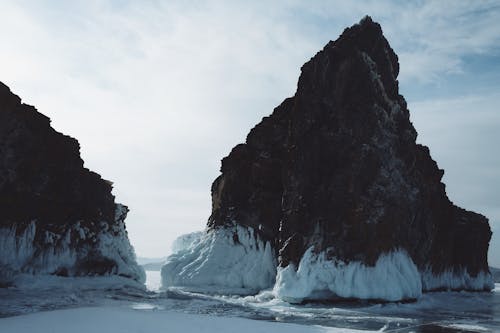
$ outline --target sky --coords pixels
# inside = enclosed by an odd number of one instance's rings
[[[51,118],[54,129],[79,139],[85,166],[114,182],[115,199],[131,208],[126,222],[130,239],[140,257],[161,257],[169,253],[172,241],[179,235],[204,228],[211,209],[210,186],[219,173],[220,161],[237,143],[244,142],[247,132],[284,99],[294,94],[301,66],[330,40],[335,40],[346,27],[356,23],[367,14],[380,23],[386,37],[400,59],[400,92],[407,99],[412,121],[419,134],[417,141],[430,147],[432,157],[445,172],[444,180],[448,195],[454,203],[487,216],[494,233],[489,252],[490,264],[500,267],[500,109],[500,3],[496,1],[241,1],[48,1],[18,1],[0,2],[0,79],[26,102]]]

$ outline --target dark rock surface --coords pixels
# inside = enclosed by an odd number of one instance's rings
[[[417,132],[410,121],[406,102],[399,93],[397,77],[399,70],[398,58],[383,35],[380,25],[366,17],[358,24],[345,30],[338,39],[329,43],[303,66],[295,95],[287,99],[249,132],[246,143],[235,146],[229,155],[222,160],[221,174],[212,185],[212,213],[208,222],[209,229],[237,224],[254,228],[262,238],[272,243],[282,267],[299,262],[306,249],[312,246],[316,252],[325,251],[329,257],[349,262],[355,260],[373,266],[380,254],[397,249],[405,249],[420,270],[438,274],[446,271],[467,272],[473,277],[482,272],[488,272],[487,253],[491,232],[486,217],[455,206],[446,195],[445,186],[441,181],[444,173],[431,157],[428,148],[416,143]]]
[[[117,274],[141,280],[143,273],[135,261],[133,250],[129,243],[124,223],[128,208],[115,203],[112,193],[112,183],[103,179],[96,173],[85,168],[79,153],[79,144],[75,139],[55,131],[50,125],[50,119],[37,111],[34,107],[22,103],[20,98],[12,93],[4,84],[0,83],[0,247],[0,265],[3,271],[41,273],[64,275],[90,275]]]

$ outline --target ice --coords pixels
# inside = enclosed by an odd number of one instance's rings
[[[284,332],[288,333],[353,332],[368,332],[363,330],[329,328],[318,326],[310,326],[262,321],[258,321],[239,318],[230,318],[202,315],[197,315],[149,310],[137,310],[120,307],[95,307],[53,311],[0,319],[0,332],[7,332],[26,333],[39,332],[64,333],[68,332],[77,333],[100,332],[114,333],[131,332],[169,332],[200,333],[207,332],[232,333],[236,331],[240,333],[263,333],[274,332],[279,333]]]
[[[16,227],[8,228],[0,228],[0,237],[0,265],[15,272],[20,271],[28,273],[52,273],[60,267],[67,267],[75,265],[77,253],[69,247],[69,241],[71,234],[71,230],[68,230],[62,237],[45,231],[45,241],[47,245],[43,250],[37,248],[33,245],[37,230],[35,221],[32,221],[24,230],[18,233]]]
[[[194,232],[182,235],[176,238],[172,244],[171,251],[172,249],[172,253],[176,253],[186,249],[190,247],[194,242],[198,240],[202,237],[204,232],[202,231],[196,231],[198,232]]]
[[[161,275],[160,271],[145,270],[146,276],[146,280],[145,284],[147,289],[153,291],[159,291],[161,287]]]
[[[146,279],[145,273],[142,267],[137,264],[136,257],[134,249],[130,243],[127,232],[125,228],[124,218],[119,218],[126,212],[126,208],[122,204],[117,204],[115,215],[115,223],[112,225],[111,230],[107,230],[100,233],[98,237],[98,248],[101,254],[105,257],[113,260],[117,265],[117,269],[116,274],[131,277],[142,283],[144,283]]]
[[[426,269],[422,274],[422,285],[424,291],[441,289],[456,290],[477,290],[475,291],[491,290],[495,287],[492,275],[488,272],[479,272],[477,276],[473,277],[464,269],[457,272],[448,270],[439,274],[434,274],[431,269]]]
[[[327,259],[325,253],[314,253],[312,247],[306,251],[297,267],[292,264],[284,268],[277,268],[274,253],[269,243],[264,243],[252,229],[239,226],[231,226],[186,235],[177,239],[173,247],[173,252],[162,269],[162,288],[183,287],[191,291],[225,294],[254,294],[260,291],[272,288],[275,296],[290,303],[299,303],[306,300],[337,299],[341,298],[392,301],[413,300],[419,298],[423,292],[439,289],[464,290],[490,290],[494,288],[492,277],[488,272],[481,272],[475,277],[470,276],[465,270],[458,272],[447,271],[438,275],[432,274],[429,269],[421,273],[405,250],[397,250],[380,255],[374,266],[370,266],[358,261],[344,262],[335,258]]]
[[[162,269],[162,284],[163,288],[175,286],[186,287],[193,290],[203,290],[208,292],[223,293],[250,294],[271,287],[275,280],[277,263],[273,251],[269,242],[264,242],[255,234],[253,229],[239,226],[218,228],[209,232],[199,233],[193,236],[190,244],[185,243],[178,247],[177,252],[170,255]]]
[[[481,332],[497,332],[500,327],[500,284],[496,285],[496,292],[435,292],[423,294],[416,302],[400,303],[347,302],[290,304],[274,297],[272,291],[265,291],[257,295],[244,297],[200,294],[189,292],[172,293],[168,292],[154,293],[138,290],[133,284],[139,285],[136,281],[115,276],[104,277],[68,278],[45,275],[42,289],[39,280],[32,276],[26,276],[25,287],[29,288],[30,278],[37,284],[30,289],[4,288],[0,289],[0,332],[80,332],[80,327],[83,332],[188,332],[192,330],[214,332],[239,331],[266,332],[280,332],[286,330],[305,332],[460,332],[466,331]],[[43,313],[26,316],[18,315],[41,311]],[[302,325],[283,325],[284,322]],[[74,309],[69,311],[57,311],[69,308]],[[10,318],[1,318],[3,316],[17,316]],[[90,312],[88,306],[94,307]]]
[[[327,260],[324,253],[315,254],[311,248],[306,251],[297,268],[293,264],[279,269],[274,288],[274,292],[279,298],[292,303],[298,303],[310,299],[352,298],[363,299],[371,299],[391,301],[398,301],[408,299],[415,299],[421,296],[422,288],[419,271],[406,252],[401,250],[383,254],[378,259],[375,266],[371,267],[356,261],[345,263],[339,260]]]
[[[18,273],[39,274],[53,274],[63,270],[69,275],[78,275],[77,266],[78,261],[86,259],[90,252],[97,252],[101,257],[112,260],[116,264],[116,268],[111,274],[126,276],[141,282],[145,282],[145,274],[141,267],[136,263],[134,250],[129,241],[122,216],[126,208],[118,204],[116,210],[115,223],[111,225],[106,222],[101,221],[101,229],[96,235],[78,223],[74,224],[62,234],[57,234],[45,231],[43,237],[44,243],[41,247],[34,242],[38,232],[36,221],[32,221],[24,230],[18,230],[14,227],[10,228],[0,228],[0,266],[3,270],[0,274],[0,284],[7,284],[13,282],[14,278]],[[74,246],[75,237],[83,240]],[[83,242],[88,239],[92,241]]]
[[[449,325],[450,328],[454,328],[461,331],[472,332],[491,332],[489,329],[478,325],[466,324],[453,324]]]

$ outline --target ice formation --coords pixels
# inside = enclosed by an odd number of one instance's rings
[[[198,240],[203,236],[203,232],[201,231],[196,231],[198,232],[194,232],[182,235],[176,238],[173,243],[171,248],[172,252],[172,253],[176,253],[185,249],[191,246],[194,242]]]
[[[272,287],[275,279],[277,265],[273,250],[269,242],[263,242],[252,228],[246,228],[238,226],[227,228],[218,228],[206,233],[201,233],[189,244],[178,241],[179,245],[184,243],[185,247],[177,248],[177,252],[171,255],[162,269],[162,287],[181,286],[189,289],[209,292],[246,294],[255,293],[263,289]]]
[[[422,281],[422,286],[424,291],[443,290],[467,290],[476,291],[491,290],[495,287],[492,275],[488,272],[481,271],[475,276],[471,276],[466,269],[455,271],[448,270],[437,274],[433,273],[431,269],[427,269],[421,273]]]
[[[14,227],[10,228],[0,228],[0,266],[2,270],[1,282],[6,283],[9,277],[13,277],[17,273],[43,274],[74,275],[82,275],[78,271],[80,266],[86,262],[89,255],[100,257],[105,260],[109,260],[115,263],[114,270],[107,273],[130,277],[141,282],[145,282],[145,273],[135,262],[135,253],[129,242],[122,217],[125,208],[117,203],[115,222],[111,226],[103,221],[101,225],[101,231],[96,235],[78,223],[73,224],[62,236],[45,230],[43,235],[37,235],[37,224],[34,220],[23,230],[18,230]],[[75,246],[75,242],[84,242],[88,241],[88,246]],[[42,247],[35,241],[37,237],[41,237],[43,243]]]
[[[299,303],[306,300],[335,299],[365,299],[391,301],[418,299],[423,291],[442,290],[491,290],[494,286],[491,274],[482,271],[474,278],[465,270],[459,273],[447,271],[437,275],[426,269],[421,273],[405,250],[396,250],[380,255],[374,266],[369,266],[360,261],[344,262],[340,260],[326,258],[325,252],[315,254],[312,247],[307,250],[297,267],[291,264],[286,267],[276,267],[277,262],[269,242],[264,244],[251,228],[235,226],[228,228],[220,228],[204,233],[200,232],[184,235],[175,240],[173,248],[174,252],[168,259],[162,270],[162,287],[183,287],[195,291],[228,294],[250,294],[271,288],[276,297],[289,303]]]
[[[374,299],[390,301],[397,301],[407,299],[416,299],[421,295],[422,289],[419,272],[412,260],[405,251],[400,250],[380,255],[374,267],[367,266],[358,260],[347,263],[341,261],[327,260],[324,252],[315,255],[311,247],[305,253],[297,268],[292,264],[278,270],[274,292],[280,298],[291,303],[295,303],[310,299],[352,298],[363,299]]]

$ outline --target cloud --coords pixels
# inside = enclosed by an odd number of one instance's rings
[[[410,96],[414,85],[418,85],[428,92],[437,84],[447,84],[451,74],[465,77],[467,70],[465,57],[497,53],[500,33],[499,6],[493,1],[450,2],[436,1],[423,2],[373,1],[346,3],[342,1],[272,1],[237,2],[233,1],[200,1],[187,3],[182,1],[70,1],[21,1],[0,4],[0,37],[3,41],[0,56],[0,79],[25,100],[52,118],[54,128],[79,139],[86,166],[114,181],[116,198],[132,207],[127,224],[131,238],[140,255],[165,255],[171,241],[180,233],[202,228],[210,212],[210,183],[217,176],[220,161],[236,143],[244,141],[247,131],[285,98],[294,93],[301,65],[344,29],[368,13],[380,22],[387,37],[400,57],[401,69],[400,81]],[[449,101],[434,105],[432,101],[420,101],[412,110],[423,110],[416,127],[428,141],[451,177],[455,166],[448,161],[468,153],[453,148],[453,140],[441,134],[440,128],[448,127],[447,119],[435,120],[432,115],[456,106]],[[470,185],[463,178],[452,176],[447,185],[455,193]],[[460,200],[476,203],[486,196],[478,188]],[[466,142],[481,133],[468,128],[461,140]],[[494,162],[481,155],[484,170]],[[472,114],[463,119],[475,121]]]

